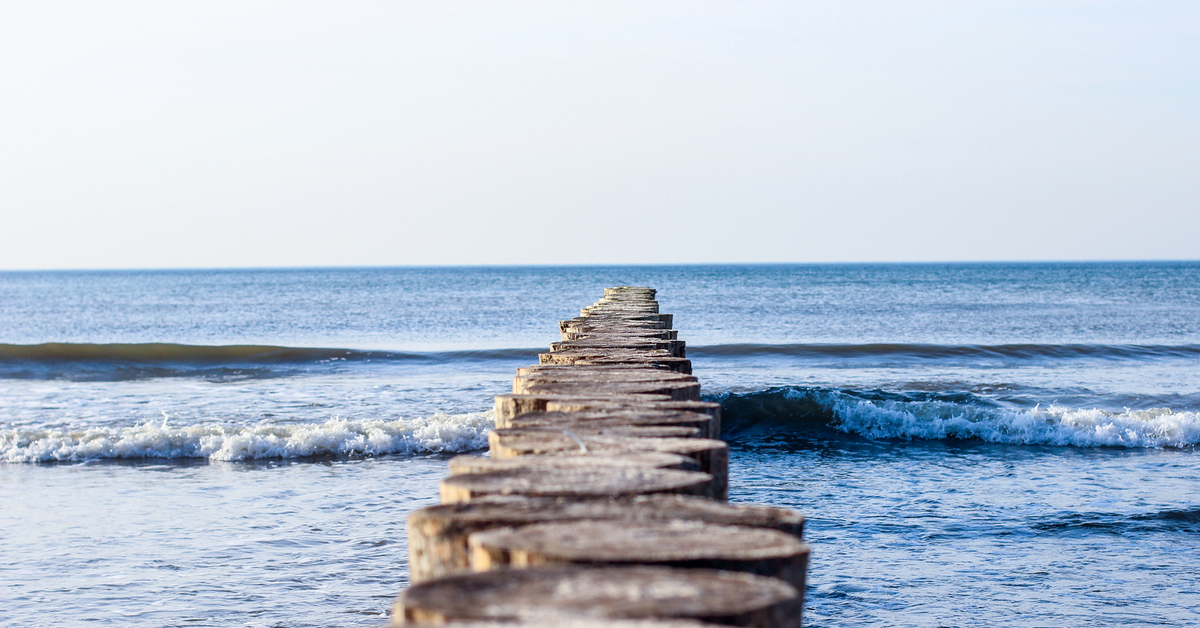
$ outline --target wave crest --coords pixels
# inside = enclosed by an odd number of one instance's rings
[[[725,395],[718,399],[722,402],[731,432],[751,434],[755,440],[774,430],[810,430],[815,426],[874,439],[980,440],[991,443],[1088,447],[1181,448],[1200,445],[1200,413],[1162,408],[1114,411],[1074,408],[1057,405],[1027,409],[1002,407],[969,393],[939,394],[898,394],[806,388],[783,388],[754,393]]]
[[[494,425],[493,411],[452,415],[437,414],[427,418],[411,420],[363,420],[333,419],[321,424],[263,424],[241,427],[207,424],[172,428],[164,424],[144,424],[126,428],[62,429],[17,429],[0,432],[0,461],[23,462],[77,461],[97,459],[200,458],[217,461],[324,456],[374,455],[408,453],[462,452],[487,447],[487,431]]]
[[[262,345],[193,345],[166,343],[124,343],[102,344],[76,343],[50,343],[27,345],[0,343],[0,379],[92,381],[126,381],[156,378],[197,378],[218,381],[283,377],[346,363],[388,363],[441,364],[468,361],[489,361],[536,360],[538,349],[494,349],[424,352],[293,347]]]

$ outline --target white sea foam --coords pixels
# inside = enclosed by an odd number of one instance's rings
[[[487,447],[487,430],[494,426],[493,411],[455,415],[441,414],[414,420],[358,420],[334,419],[318,424],[264,424],[237,427],[209,424],[170,428],[163,422],[122,428],[66,429],[17,429],[0,431],[0,461],[13,462],[69,461],[114,458],[205,458],[216,461],[299,457],[321,455],[373,455],[403,453],[459,452]]]
[[[939,401],[916,402],[864,400],[834,393],[820,401],[838,417],[834,427],[842,431],[879,439],[979,439],[993,443],[1078,446],[1157,447],[1189,447],[1200,443],[1200,413],[1162,408],[1113,412],[1096,409],[1078,409],[1054,405],[1026,410],[1012,410]]]

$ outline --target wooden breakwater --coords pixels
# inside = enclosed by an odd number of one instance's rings
[[[413,512],[408,519],[410,586],[398,599],[393,610],[393,624],[487,626],[696,627],[708,624],[799,628],[809,550],[802,540],[803,517],[792,509],[728,504],[728,446],[720,439],[720,404],[700,400],[700,388],[670,314],[660,313],[653,288],[606,288],[603,298],[560,325],[561,339],[534,365],[517,370],[512,392],[495,399],[496,429],[489,434],[490,457],[459,456],[449,461],[449,476],[440,483],[441,504]]]

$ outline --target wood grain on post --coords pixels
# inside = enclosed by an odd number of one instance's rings
[[[699,569],[676,569],[656,567],[625,567],[621,568],[551,568],[496,571],[449,576],[409,587],[397,602],[392,615],[400,621],[421,625],[443,624],[452,621],[485,620],[514,621],[530,619],[581,618],[675,618],[757,628],[800,628],[802,602],[795,588],[783,581],[749,574]]]
[[[679,454],[695,459],[703,472],[712,475],[712,492],[706,496],[723,501],[727,499],[728,481],[728,445],[723,441],[699,438],[664,438],[609,436],[582,434],[567,435],[559,431],[548,430],[543,433],[524,433],[505,436],[505,430],[496,430],[489,433],[489,449],[494,458],[510,458],[522,456],[559,455],[577,455],[583,453],[627,453],[641,451],[656,451]]]
[[[615,299],[602,299],[590,305],[580,309],[581,317],[617,313],[643,313],[658,314],[660,309],[658,303],[653,300]]]
[[[620,326],[626,328],[653,329],[672,329],[670,322],[662,318],[669,315],[638,315],[632,316],[602,315],[594,315],[587,317],[582,317],[560,321],[559,326],[560,332],[575,329],[583,329],[601,326]]]
[[[587,469],[603,466],[621,466],[699,471],[700,467],[695,459],[678,454],[663,452],[633,452],[614,454],[610,453],[586,454],[567,456],[528,456],[512,458],[499,458],[465,455],[456,456],[448,461],[448,470],[451,475],[466,473],[478,473],[530,467],[534,468]]]
[[[481,498],[468,503],[431,506],[412,513],[408,519],[410,581],[414,583],[470,570],[468,538],[471,533],[492,529],[517,527],[538,523],[580,521],[658,522],[676,520],[685,520],[721,525],[735,525],[776,530],[798,539],[802,538],[804,518],[794,510],[764,506],[724,504],[707,499],[681,495],[655,494],[628,498],[589,500],[542,498]]]
[[[623,303],[615,302],[610,303],[604,303],[581,308],[581,316],[587,316],[595,314],[620,313],[644,313],[659,314],[659,309],[658,304],[654,302],[627,302]]]
[[[521,428],[513,427],[494,430],[489,434],[489,444],[493,438],[499,443],[508,442],[526,437],[539,438],[547,434],[565,436],[572,440],[581,453],[587,453],[586,442],[582,441],[583,437],[661,438],[699,438],[699,429],[691,426],[647,425],[632,425],[618,424],[607,426],[594,426],[584,425],[553,427],[527,427]],[[505,458],[511,456],[495,456]]]
[[[669,313],[661,313],[618,311],[593,311],[559,323],[581,323],[593,321],[626,321],[635,322],[646,321],[663,323],[666,328],[673,328],[673,315]]]
[[[668,356],[686,358],[686,342],[681,340],[660,340],[631,338],[622,340],[577,340],[554,342],[550,344],[550,353],[600,351],[623,350],[643,352],[666,351]]]
[[[702,401],[668,401],[664,400],[652,401],[640,399],[633,400],[623,399],[586,399],[580,398],[572,399],[558,398],[545,402],[543,411],[548,412],[576,413],[583,412],[631,412],[654,411],[681,411],[702,413],[713,417],[715,424],[713,429],[715,434],[720,434],[721,426],[721,407],[719,403]]]
[[[555,617],[551,618],[530,619],[515,621],[453,621],[438,625],[444,628],[719,628],[719,625],[689,620],[631,619],[627,620],[596,618],[577,618]],[[391,626],[406,625],[401,618],[394,618]]]
[[[637,295],[646,298],[653,299],[658,291],[654,288],[645,286],[616,286],[605,288],[602,295],[607,298],[611,296],[616,297],[628,295]]]
[[[582,499],[630,496],[657,493],[668,493],[707,496],[713,492],[713,476],[700,472],[638,467],[609,467],[601,466],[588,469],[552,469],[529,467],[490,472],[452,475],[442,480],[439,489],[442,503],[466,503],[480,497],[518,495],[532,497],[560,497]]]
[[[562,382],[586,382],[605,383],[650,382],[699,383],[695,376],[676,373],[661,369],[653,368],[592,367],[573,366],[553,370],[548,366],[534,370],[528,367],[519,369],[515,380],[520,380],[521,385]]]
[[[655,369],[636,369],[614,370],[608,373],[600,371],[579,371],[572,373],[538,373],[527,375],[519,375],[514,378],[512,393],[517,394],[527,393],[529,387],[556,384],[566,384],[577,386],[588,384],[596,384],[602,386],[614,384],[619,385],[655,385],[694,386],[699,387],[699,383],[694,376]]]
[[[667,349],[643,349],[627,347],[591,347],[583,346],[569,349],[563,348],[545,353],[539,353],[539,363],[546,364],[571,364],[570,360],[617,358],[639,358],[643,359],[658,358],[680,358]]]
[[[575,327],[565,331],[561,331],[562,341],[581,340],[592,340],[614,338],[647,338],[661,340],[678,340],[678,330],[660,329],[653,329],[619,326],[591,326],[584,328]]]
[[[668,369],[683,374],[692,374],[691,359],[671,357],[667,352],[649,352],[662,355],[648,355],[631,352],[575,352],[546,353],[539,353],[539,364],[546,365],[568,365],[585,366],[602,365],[625,366],[650,366]]]
[[[653,565],[671,567],[717,569],[742,572],[782,579],[803,592],[810,548],[793,536],[773,530],[678,520],[661,522],[597,521],[579,521],[536,524],[515,528],[502,528],[472,533],[468,538],[471,566],[474,571],[570,565],[587,566]]]
[[[658,313],[659,307],[657,302],[653,300],[611,300],[601,299],[592,305],[581,308],[581,312],[593,313],[598,312],[628,311],[647,312]]]
[[[659,382],[651,381],[611,381],[605,382],[565,381],[525,384],[521,386],[524,390],[516,390],[519,382],[514,379],[514,394],[550,394],[588,396],[604,395],[645,394],[667,395],[671,401],[700,401],[700,386],[697,382],[663,381]]]
[[[580,315],[562,322],[575,323],[584,322],[590,319],[605,320],[638,321],[655,321],[665,323],[670,327],[674,320],[668,320],[672,315],[660,312],[654,312],[607,309],[609,310],[593,310],[586,312],[581,311]]]
[[[583,376],[590,373],[598,374],[611,373],[658,373],[666,375],[676,375],[682,377],[692,377],[691,375],[676,373],[663,366],[656,365],[652,364],[637,364],[575,365],[536,364],[517,369],[517,377],[536,376],[572,376],[576,374]]]
[[[617,378],[664,378],[670,380],[688,381],[692,378],[698,381],[693,375],[673,372],[666,368],[651,363],[624,365],[620,364],[600,365],[565,365],[539,364],[522,367],[517,370],[517,377],[534,378],[582,378],[589,375],[606,376]]]
[[[578,349],[614,349],[645,350],[667,350],[678,357],[687,357],[679,354],[686,346],[685,340],[656,338],[639,335],[610,332],[602,334],[591,334],[596,337],[572,340],[563,340],[550,343],[550,351],[556,351]]]
[[[628,410],[632,411],[653,410],[678,410],[704,413],[719,419],[721,404],[709,401],[678,401],[659,399],[648,399],[642,396],[628,398],[612,396],[605,397],[577,396],[570,398],[562,396],[547,400],[546,405],[552,407],[544,411],[570,412],[585,411],[607,411]]]
[[[599,403],[607,402],[633,404],[656,401],[671,401],[670,395],[650,394],[606,394],[600,393],[585,395],[561,395],[541,393],[537,394],[507,394],[497,395],[494,400],[495,423],[498,428],[508,427],[508,419],[527,413],[545,411],[548,403],[556,401],[590,402]]]
[[[508,425],[512,428],[552,428],[573,429],[577,427],[591,427],[595,428],[617,426],[664,426],[693,427],[699,430],[698,437],[714,439],[719,437],[719,424],[712,416],[695,412],[664,410],[649,410],[645,411],[624,410],[608,412],[602,411],[578,412],[544,412],[523,414],[509,420]]]

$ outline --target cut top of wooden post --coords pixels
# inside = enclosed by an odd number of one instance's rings
[[[638,619],[622,620],[616,619],[555,617],[551,618],[530,619],[517,621],[456,621],[440,624],[441,628],[719,628],[719,625],[689,620],[653,619]],[[407,626],[401,618],[395,617],[391,626]]]
[[[650,494],[623,498],[582,500],[557,498],[486,497],[467,503],[432,506],[416,511],[409,516],[409,526],[416,528],[433,525],[440,535],[450,528],[472,532],[493,528],[516,527],[538,523],[573,521],[659,522],[681,520],[718,525],[770,529],[790,536],[798,541],[802,539],[804,518],[795,510],[761,505],[729,504],[698,497],[672,494]],[[614,528],[624,524],[609,524]]]
[[[478,565],[472,557],[472,567],[479,571],[510,565],[521,567],[571,563],[588,564],[688,564],[728,569],[739,563],[755,564],[769,562],[774,564],[765,575],[780,577],[780,567],[807,560],[808,546],[791,535],[771,529],[721,525],[683,520],[655,521],[579,521],[534,524],[513,529],[501,528],[473,533],[469,540],[471,547],[485,562]]]
[[[719,438],[719,422],[710,415],[694,412],[666,410],[651,410],[642,412],[627,410],[608,412],[546,412],[528,413],[509,419],[507,424],[512,428],[549,428],[574,429],[578,427],[643,426],[681,426],[698,428],[700,437],[714,439]]]
[[[426,507],[411,514],[408,521],[411,581],[415,583],[441,576],[468,571],[470,567],[467,537],[472,533],[490,529],[525,526],[529,524],[586,520],[593,521],[614,521],[614,527],[620,527],[626,522],[656,522],[680,520],[773,529],[800,539],[803,531],[803,517],[795,510],[751,505],[732,505],[697,497],[669,494],[653,494],[625,498],[603,499],[484,497],[465,503]]]
[[[591,469],[604,466],[622,466],[656,468],[696,471],[699,467],[695,459],[678,454],[661,452],[634,452],[614,454],[605,453],[589,455],[585,454],[573,456],[528,456],[513,458],[498,458],[464,455],[453,457],[448,463],[450,475],[465,473],[481,473],[530,467],[568,469]]]
[[[699,569],[678,569],[647,567],[581,569],[556,568],[497,571],[450,576],[411,586],[397,602],[394,616],[415,624],[440,624],[455,620],[522,620],[540,618],[682,618],[756,628],[800,628],[802,601],[794,587],[782,581],[748,574]]]
[[[700,386],[697,382],[677,381],[597,381],[591,382],[578,380],[572,381],[530,382],[516,377],[513,388],[513,394],[552,394],[585,396],[597,395],[650,394],[667,395],[671,400],[684,401],[700,401]]]
[[[559,382],[578,382],[585,381],[601,383],[614,382],[675,382],[698,383],[698,379],[692,375],[681,374],[657,368],[614,368],[571,366],[549,371],[554,365],[547,365],[533,371],[528,368],[519,369],[515,379],[524,380],[527,384]]]
[[[671,396],[663,394],[634,394],[597,392],[592,394],[578,394],[574,395],[542,393],[534,394],[506,394],[496,395],[494,399],[495,423],[497,427],[507,427],[508,419],[525,413],[545,411],[548,403],[558,401],[608,403],[623,403],[629,405],[654,401],[672,401]]]
[[[497,495],[520,495],[536,497],[568,497],[577,499],[627,496],[655,493],[672,493],[707,496],[713,493],[713,477],[707,473],[655,468],[631,467],[597,467],[585,469],[523,467],[492,472],[452,475],[441,481],[440,488],[442,503],[465,503],[482,496]]]

